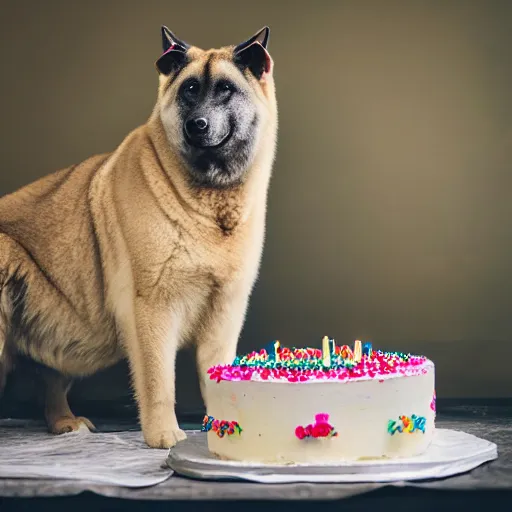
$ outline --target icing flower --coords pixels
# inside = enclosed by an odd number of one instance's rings
[[[328,421],[329,415],[327,414],[319,414],[315,415],[315,421],[318,423],[327,423]]]
[[[399,416],[399,421],[389,420],[387,430],[390,435],[394,435],[396,432],[401,433],[413,433],[416,431],[420,431],[425,434],[426,422],[426,418],[418,416],[414,414],[410,417],[403,415]]]
[[[310,424],[305,427],[301,426],[296,427],[295,432],[296,437],[301,440],[309,437],[316,438],[324,438],[335,437],[338,435],[333,426],[328,423],[329,415],[324,413],[315,415],[315,424]]]
[[[299,425],[295,430],[295,434],[298,439],[304,439],[307,435],[306,431],[303,427]]]
[[[312,430],[312,437],[316,438],[323,437],[328,437],[332,429],[332,428],[329,424],[325,423],[321,423],[319,424],[315,424]]]
[[[230,436],[236,434],[241,435],[242,429],[239,424],[235,421],[219,420],[215,419],[211,416],[205,416],[203,420],[203,424],[201,430],[204,432],[209,432],[210,430],[217,434],[217,436],[221,438],[225,436],[225,435]]]
[[[317,423],[313,426],[312,435],[314,437],[328,437],[331,432],[334,428],[329,424],[325,422],[323,423]]]

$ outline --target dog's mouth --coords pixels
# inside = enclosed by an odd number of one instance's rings
[[[191,139],[188,135],[184,129],[183,131],[184,139],[188,145],[196,149],[207,151],[214,151],[219,149],[226,145],[232,137],[234,132],[234,125],[230,125],[230,127],[226,135],[217,143],[213,144],[203,143],[200,141]]]

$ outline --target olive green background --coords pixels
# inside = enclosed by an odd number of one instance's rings
[[[1,1],[0,40],[0,193],[7,193],[47,173],[116,147],[130,130],[146,121],[155,102],[157,79],[154,62],[161,52],[160,25],[166,24],[186,41],[205,48],[241,42],[267,23],[271,28],[270,51],[274,59],[280,118],[279,145],[269,199],[268,226],[263,263],[239,349],[247,351],[278,337],[284,345],[318,345],[325,333],[346,344],[357,338],[373,341],[375,346],[424,353],[436,361],[439,397],[495,397],[512,395],[510,364],[512,353],[512,62],[512,1],[319,0],[313,1],[136,1],[120,0],[76,2],[46,0],[42,2]],[[73,401],[121,400],[130,395],[123,365],[79,384],[74,390]],[[178,370],[178,405],[183,410],[202,406],[191,356],[180,355]],[[26,399],[31,394],[28,377],[11,380],[8,398]]]

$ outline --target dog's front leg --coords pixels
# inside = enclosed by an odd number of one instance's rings
[[[236,355],[238,341],[245,319],[251,287],[239,282],[237,285],[220,289],[213,298],[208,314],[199,331],[196,342],[196,362],[203,401],[207,406],[207,397],[205,391],[205,384],[208,378],[207,370],[214,365],[232,363]]]
[[[124,324],[123,335],[128,355],[138,405],[140,422],[145,440],[150,447],[159,448],[168,448],[174,446],[177,442],[186,438],[186,434],[179,428],[175,412],[175,360],[178,347],[179,320],[169,309],[150,303],[144,299],[136,299],[133,323],[128,318]]]

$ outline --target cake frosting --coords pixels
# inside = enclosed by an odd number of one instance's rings
[[[335,340],[324,337],[321,348],[288,348],[275,341],[260,351],[236,357],[232,364],[215,366],[209,369],[206,387],[207,414],[204,419],[203,430],[207,432],[209,451],[222,458],[241,461],[284,464],[303,463],[332,463],[365,459],[378,459],[416,456],[426,451],[431,442],[435,427],[434,363],[424,356],[374,350],[371,344],[356,340],[353,347],[336,345]]]

